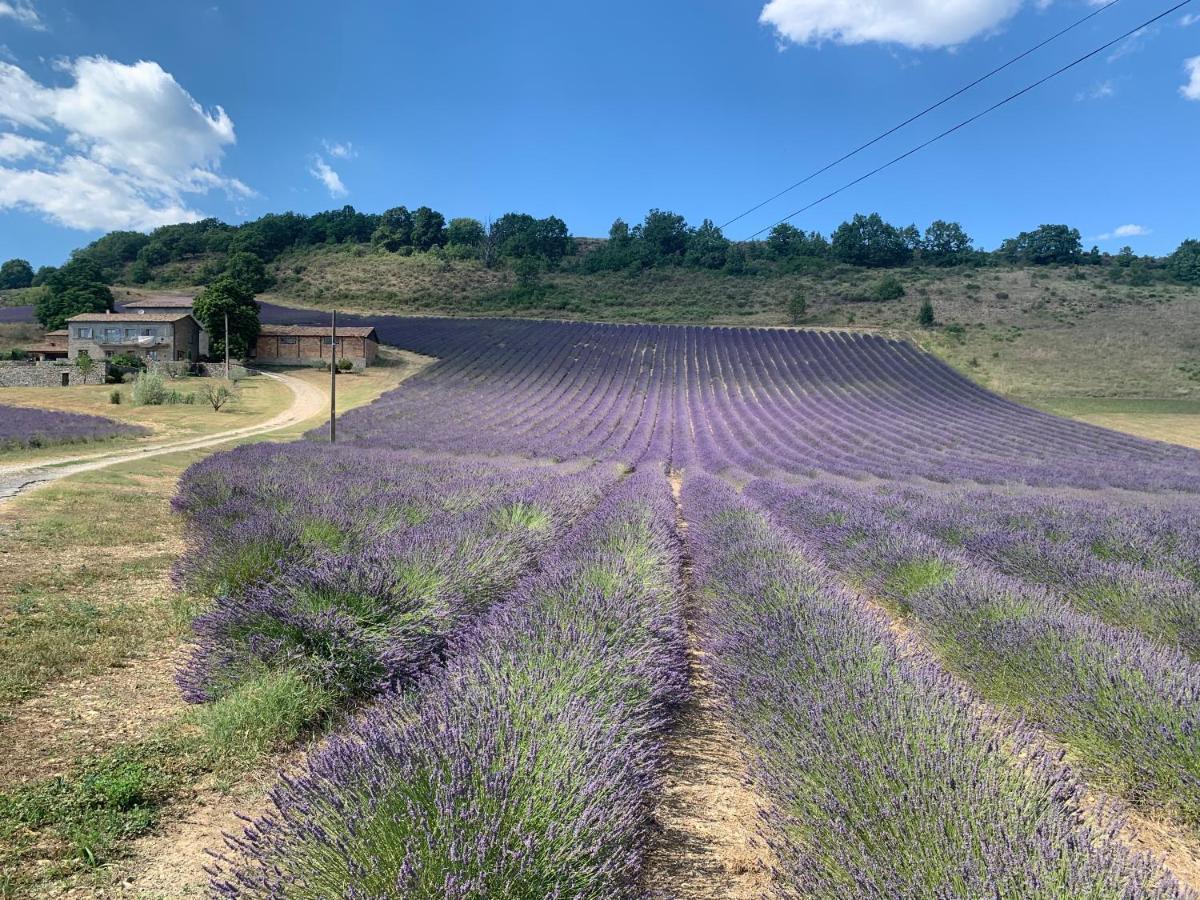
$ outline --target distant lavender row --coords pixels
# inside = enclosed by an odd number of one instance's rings
[[[435,661],[449,636],[472,621],[515,584],[519,577],[573,520],[597,502],[605,477],[601,474],[566,481],[551,470],[416,461],[400,454],[261,445],[215,457],[192,468],[175,503],[189,518],[190,548],[178,570],[184,581],[200,589],[220,588],[214,607],[195,620],[196,645],[177,678],[186,698],[196,703],[216,699],[269,672],[297,672],[337,701],[412,682]]]
[[[1020,760],[1012,753],[1028,747],[1029,736],[981,717],[938,666],[901,652],[884,616],[873,613],[809,566],[800,550],[717,478],[699,475],[685,482],[683,497],[691,516],[689,538],[706,611],[702,619],[707,655],[734,722],[753,754],[753,771],[772,799],[768,835],[781,861],[790,894],[807,897],[1070,897],[1121,898],[1177,896],[1173,880],[1147,863],[1130,858],[1111,837],[1082,825],[1077,809],[1080,786],[1059,764],[1042,753]]]
[[[350,735],[335,739],[309,762],[306,773],[279,784],[271,794],[272,809],[231,843],[234,854],[215,871],[214,887],[230,897],[535,897],[616,898],[637,896],[641,862],[652,823],[650,812],[659,784],[662,753],[658,736],[684,688],[686,667],[671,506],[662,474],[636,474],[583,522],[512,598],[456,642],[445,670],[430,676],[414,694],[388,697],[366,712]]]
[[[117,436],[134,436],[148,433],[145,428],[120,422],[104,417],[34,408],[0,405],[0,451],[107,439]]]
[[[874,509],[865,496],[846,499],[820,485],[797,489],[761,480],[748,486],[745,493],[769,511],[775,520],[818,548],[833,568],[915,620],[948,664],[989,698],[1012,707],[1071,746],[1090,775],[1139,806],[1166,813],[1200,829],[1200,667],[1176,650],[1156,647],[1136,633],[1108,626],[1077,612],[1046,591],[1000,575]]]

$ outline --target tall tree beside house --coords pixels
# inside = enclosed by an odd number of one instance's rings
[[[0,265],[0,289],[13,289],[26,288],[32,285],[34,274],[33,268],[27,260],[15,258],[7,261]]]
[[[236,359],[245,359],[254,345],[260,329],[259,305],[241,283],[224,274],[203,290],[197,297],[193,306],[193,315],[209,334],[209,354],[217,360],[225,355],[225,316],[228,315],[230,357]]]
[[[101,312],[113,308],[113,296],[104,280],[100,267],[92,260],[82,257],[73,259],[45,278],[46,292],[37,301],[35,313],[38,320],[48,331],[64,328],[68,319],[77,314]]]
[[[263,291],[270,286],[271,279],[266,271],[263,261],[255,254],[245,251],[233,252],[229,257],[225,267],[224,274],[234,280],[246,291],[253,295]]]

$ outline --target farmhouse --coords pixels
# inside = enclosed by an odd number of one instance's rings
[[[333,360],[349,359],[356,370],[373,364],[377,356],[379,343],[375,327],[366,326],[337,328],[337,343],[334,347],[328,326],[301,325],[262,325],[253,356],[258,363],[273,365],[314,365]]]
[[[127,302],[123,304],[124,311],[139,313],[167,314],[171,313],[184,312],[192,313],[194,305],[195,298],[188,295],[162,294],[153,295],[141,300]],[[200,357],[206,357],[209,352],[209,336],[207,331],[200,325],[199,352]]]
[[[27,356],[34,361],[50,361],[67,359],[69,354],[68,341],[69,330],[63,329],[45,333],[42,343],[24,348]]]
[[[94,359],[106,359],[118,354],[131,353],[149,361],[192,361],[198,359],[200,327],[187,309],[170,312],[144,312],[128,311],[120,313],[105,312],[80,314],[68,319],[69,333],[68,358],[75,361],[82,352]]]

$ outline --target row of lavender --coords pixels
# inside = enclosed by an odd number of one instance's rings
[[[187,520],[191,543],[176,572],[181,583],[197,593],[215,596],[215,604],[195,621],[196,644],[177,678],[186,698],[194,702],[214,701],[269,673],[298,673],[336,704],[412,683],[439,658],[448,640],[499,600],[578,517],[595,505],[617,470],[568,478],[552,468],[433,460],[390,451],[331,448],[307,444],[249,446],[204,460],[186,473],[174,506]]]
[[[988,698],[1042,726],[1068,746],[1090,778],[1142,808],[1200,830],[1200,667],[1177,648],[1149,639],[1133,628],[1114,627],[1071,605],[1058,586],[1048,588],[1000,573],[988,562],[923,534],[906,522],[898,505],[864,490],[813,483],[800,488],[763,480],[749,484],[744,492],[845,577],[914,622],[948,666]],[[1143,608],[1160,624],[1171,621],[1171,607],[1153,611],[1156,598],[1151,593],[1125,607],[1132,625]],[[1152,593],[1158,586],[1150,579],[1143,586]]]
[[[356,727],[320,750],[301,777],[286,780],[271,794],[271,810],[244,833],[214,872],[214,886],[228,896],[295,897],[553,897],[614,898],[635,896],[661,773],[661,732],[684,689],[686,667],[672,506],[662,474],[644,473],[628,479],[574,529],[510,598],[455,638],[445,666],[427,675],[412,693],[387,693],[362,714]]]
[[[783,869],[785,891],[806,897],[1068,897],[1121,898],[1175,896],[1181,892],[1173,880],[1145,860],[1133,858],[1113,841],[1111,828],[1086,824],[1080,812],[1081,786],[1057,759],[1031,745],[1031,736],[975,709],[970,698],[933,661],[900,646],[887,618],[841,590],[809,563],[809,555],[777,530],[721,480],[703,475],[687,479],[684,489],[698,588],[702,592],[707,655],[736,727],[751,752],[754,775],[772,800],[767,831]]]
[[[103,440],[119,436],[137,436],[147,433],[144,428],[119,422],[105,417],[48,410],[36,408],[0,405],[0,451]]]

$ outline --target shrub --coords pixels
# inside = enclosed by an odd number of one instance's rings
[[[348,372],[354,369],[354,365],[350,359],[342,358],[337,361],[337,368],[339,372]]]
[[[110,404],[115,405],[120,405],[122,401],[121,390],[115,389],[110,392],[109,397]]]
[[[136,405],[161,405],[167,401],[167,393],[164,387],[162,375],[156,372],[143,371],[138,373],[133,382],[132,399]]]
[[[904,296],[906,292],[902,284],[895,276],[887,275],[874,283],[869,292],[869,298],[880,302],[898,299]]]
[[[932,304],[929,300],[925,300],[921,305],[917,318],[918,324],[922,327],[932,327],[935,323],[935,316]]]
[[[218,413],[221,408],[238,397],[236,387],[231,383],[215,382],[207,385],[201,390],[201,395],[212,407]]]

